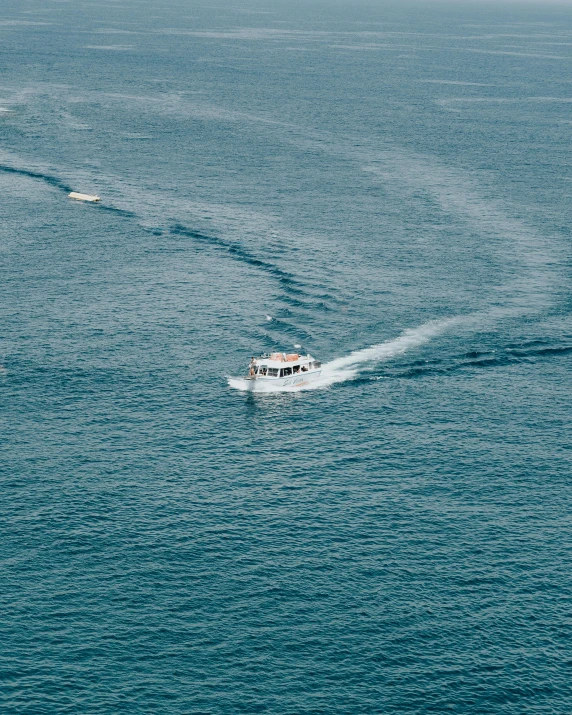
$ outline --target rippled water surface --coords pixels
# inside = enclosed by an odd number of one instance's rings
[[[47,714],[418,713],[572,713],[571,670],[571,252],[572,10],[567,6],[230,1],[220,6],[196,2],[4,0],[0,8],[0,194],[2,461],[0,496],[0,708],[3,713]],[[251,355],[298,344],[327,364],[318,390],[260,395],[232,390],[227,378],[243,374]],[[80,204],[66,198],[70,190],[101,194],[100,205]]]

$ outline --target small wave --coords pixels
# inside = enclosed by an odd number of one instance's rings
[[[524,357],[532,357],[539,356],[537,357],[556,355],[565,355],[572,352],[572,346],[568,345],[561,346],[551,346],[535,348],[521,349],[511,348],[509,352],[515,356]]]

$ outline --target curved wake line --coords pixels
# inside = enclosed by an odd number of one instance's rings
[[[334,384],[348,381],[357,377],[360,372],[373,364],[393,358],[430,341],[455,325],[476,320],[476,315],[471,315],[441,320],[430,321],[416,328],[407,329],[396,338],[364,349],[355,351],[346,356],[338,358],[323,364],[319,380],[303,387],[291,387],[274,386],[266,382],[258,384],[238,378],[228,377],[227,380],[230,387],[234,389],[256,393],[298,392],[308,390],[324,389]]]
[[[7,173],[12,173],[34,179],[39,179],[68,193],[74,190],[69,185],[55,176],[22,168],[13,167],[8,165],[0,164],[0,171]]]

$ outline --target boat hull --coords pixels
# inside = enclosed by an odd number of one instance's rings
[[[231,386],[244,391],[261,392],[289,391],[294,390],[303,389],[318,381],[322,370],[313,370],[305,373],[279,378],[269,378],[262,376],[243,378],[229,378],[229,383]]]

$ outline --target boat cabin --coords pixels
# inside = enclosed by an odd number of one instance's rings
[[[258,358],[252,358],[249,368],[249,376],[251,379],[262,378],[282,378],[306,374],[321,369],[321,362],[317,361],[309,354],[304,356],[298,354],[273,353],[266,354]]]

